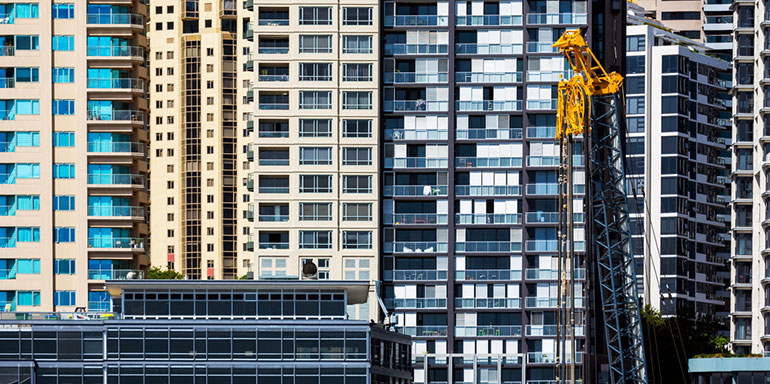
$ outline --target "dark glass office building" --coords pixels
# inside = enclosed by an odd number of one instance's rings
[[[106,282],[112,298],[113,312],[94,315],[86,313],[2,313],[0,317],[0,383],[115,384],[246,384],[411,384],[410,338],[364,321],[346,320],[346,305],[364,303],[368,295],[368,282],[304,281],[124,281]]]

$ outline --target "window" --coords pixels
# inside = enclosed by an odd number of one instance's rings
[[[299,7],[299,25],[332,25],[332,14],[331,7]]]
[[[39,18],[39,5],[36,3],[16,3],[15,8],[15,18]]]
[[[332,158],[331,147],[300,147],[300,165],[332,165]]]
[[[332,231],[299,231],[299,235],[300,239],[299,248],[302,249],[332,249]]]
[[[627,66],[627,74],[643,74],[645,71],[645,56],[626,56]]]
[[[372,165],[372,149],[368,147],[363,148],[359,147],[347,147],[343,149],[343,165]]]
[[[343,231],[342,238],[343,245],[342,246],[343,249],[372,249],[372,231]]]
[[[331,35],[299,35],[299,53],[332,53],[332,39]]]
[[[313,110],[332,109],[331,96],[331,91],[299,91],[299,100],[300,98],[299,107],[300,109]]]
[[[15,78],[16,82],[39,82],[39,67],[17,67],[15,72]]]
[[[347,176],[343,176],[343,193],[372,193],[372,188],[371,186],[372,182],[372,176],[349,176],[345,175]]]
[[[40,291],[17,291],[17,305],[22,306],[40,306]]]
[[[331,137],[331,129],[332,119],[299,119],[299,137]]]
[[[53,198],[53,209],[56,211],[75,211],[75,195],[55,195]]]
[[[74,68],[53,68],[53,83],[74,83]]]
[[[299,81],[332,81],[332,63],[299,63]]]
[[[353,120],[346,119],[342,121],[342,134],[344,138],[368,138],[372,136],[372,121],[363,119]]]
[[[645,101],[643,96],[638,97],[626,97],[626,114],[645,114]]]
[[[40,259],[17,259],[17,274],[40,274]]]
[[[75,274],[75,259],[55,259],[54,262],[54,268],[55,274],[63,274],[61,275]]]
[[[302,273],[301,269],[302,269],[304,265],[310,262],[316,265],[317,269],[316,278],[319,280],[328,280],[330,276],[330,262],[329,258],[302,258],[300,261],[300,274]]]
[[[300,184],[299,193],[332,193],[332,175],[300,175]]]
[[[72,306],[76,305],[75,298],[75,291],[60,291],[56,290],[54,296],[54,306]]]
[[[273,277],[286,276],[287,266],[287,258],[276,258],[260,257],[260,266],[259,277]]]
[[[343,98],[343,109],[348,110],[368,110],[372,109],[372,91],[344,91],[342,96]]]
[[[370,272],[371,260],[367,258],[345,258],[343,263],[344,269],[343,276],[344,280],[370,280]]]
[[[39,50],[39,35],[15,35],[15,50]]]
[[[74,36],[70,35],[54,35],[52,38],[52,51],[74,51]]]
[[[286,176],[271,177],[267,176],[260,176],[259,181],[259,193],[289,193],[289,178]]]
[[[35,99],[25,99],[23,100],[16,100],[16,115],[39,115],[39,100]]]
[[[372,81],[372,64],[368,63],[344,63],[343,66],[343,76],[342,80],[352,82],[363,82]]]
[[[52,8],[52,18],[57,19],[74,19],[74,3],[54,3]]]
[[[697,20],[701,19],[701,12],[662,12],[661,16],[661,20]]]
[[[75,241],[75,227],[54,227],[54,241],[57,243],[70,243]]]
[[[74,100],[63,100],[53,100],[53,115],[74,115],[74,104],[75,106]]]
[[[368,7],[343,7],[343,25],[348,26],[363,26],[372,25],[372,8]]]
[[[40,242],[40,232],[39,227],[17,227],[17,242]]]
[[[644,51],[645,47],[645,35],[636,35],[634,36],[627,36],[626,41],[627,39],[627,52],[633,52]]]
[[[16,177],[20,179],[38,179],[40,176],[40,168],[39,164],[35,163],[20,163],[16,165]]]
[[[300,203],[299,207],[300,212],[299,221],[332,221],[332,203],[321,202],[323,203]]]
[[[645,76],[630,76],[625,78],[625,82],[627,94],[643,94],[645,91]]]
[[[372,221],[372,203],[343,203],[342,208],[342,221]]]
[[[40,199],[39,195],[16,195],[16,210],[40,210]]]
[[[372,53],[372,36],[368,35],[344,35],[343,38],[343,53],[348,54],[363,54]]]
[[[53,167],[53,175],[55,179],[75,179],[75,165],[70,163],[56,163]]]

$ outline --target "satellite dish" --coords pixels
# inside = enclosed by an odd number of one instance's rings
[[[317,270],[318,272],[317,266],[311,261],[309,261],[304,264],[302,268],[303,278],[308,279],[316,279],[317,277]]]

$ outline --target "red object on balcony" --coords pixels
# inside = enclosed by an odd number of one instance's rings
[[[170,262],[174,262],[175,260],[174,254],[172,253],[168,253],[167,256],[167,261]]]
[[[207,268],[207,276],[212,276],[213,278],[214,274],[214,268]]]

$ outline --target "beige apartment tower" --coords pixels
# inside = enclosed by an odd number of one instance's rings
[[[317,279],[346,280],[377,280],[379,239],[378,235],[379,157],[378,149],[379,79],[378,56],[380,40],[378,2],[370,0],[345,0],[334,2],[303,0],[265,0],[254,4],[254,45],[251,65],[254,70],[254,171],[246,182],[253,194],[251,210],[255,212],[253,237],[251,242],[254,278],[259,279],[302,277],[302,266],[311,260],[318,268]],[[374,318],[378,310],[373,283],[369,303],[349,310],[349,317],[361,319]]]
[[[248,94],[252,73],[246,71],[245,64],[250,47],[250,12],[242,0],[197,0],[177,1],[162,0],[151,3],[151,21],[148,25],[150,40],[151,105],[150,136],[151,179],[150,184],[152,244],[151,253],[152,265],[175,270],[192,279],[235,279],[249,272],[251,256],[244,258],[246,242],[251,230],[247,215],[250,196],[246,188],[246,175],[249,170],[248,150],[251,110]]]
[[[60,2],[21,2],[0,4],[0,166],[0,311],[74,311],[78,306],[93,311],[110,311],[110,302],[103,280],[139,277],[148,263],[145,247],[148,231],[146,223],[147,127],[146,5],[140,1],[122,0],[77,1]]]

